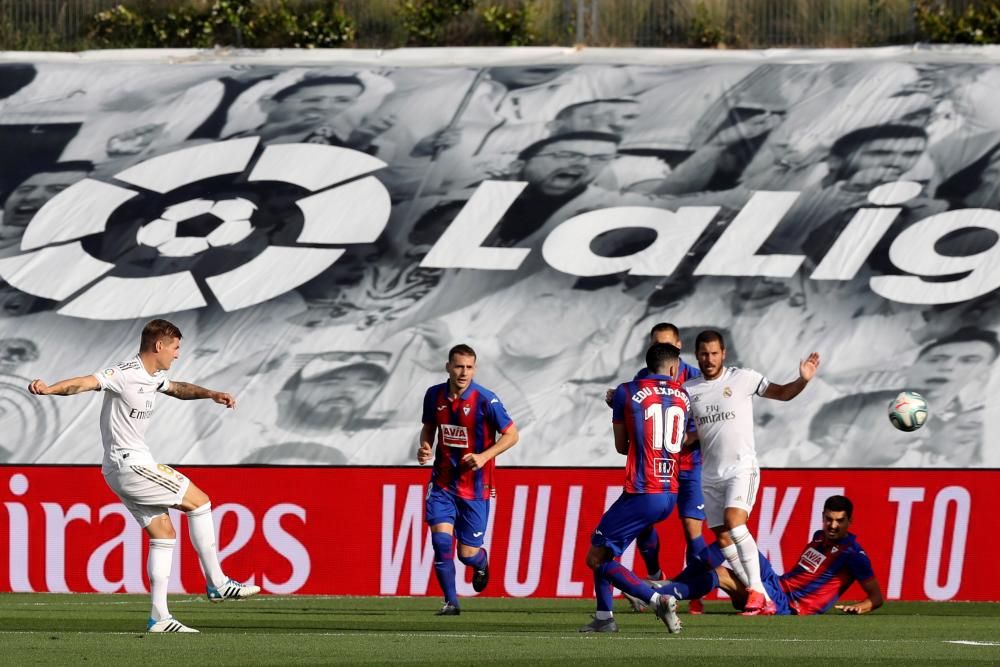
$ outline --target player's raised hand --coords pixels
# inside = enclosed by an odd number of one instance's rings
[[[40,379],[34,379],[28,386],[29,392],[36,395],[47,395],[49,388],[47,384]]]
[[[236,399],[230,394],[222,392],[215,392],[211,397],[213,401],[229,408],[235,409],[236,405]]]
[[[420,465],[424,465],[430,461],[433,457],[433,450],[431,444],[427,442],[422,442],[418,450],[417,460]]]
[[[818,352],[812,352],[807,358],[800,363],[800,377],[806,381],[810,381],[815,375],[818,370],[820,363],[820,358]]]

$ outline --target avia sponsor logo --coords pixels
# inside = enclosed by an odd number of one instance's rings
[[[67,488],[79,497],[79,488],[72,484],[74,477],[84,488],[101,476],[92,466],[58,471],[60,483],[54,484],[51,478],[33,485],[31,470],[3,478],[7,499],[0,514],[0,531],[9,546],[8,559],[0,565],[0,592],[113,592],[143,593],[149,590],[144,576],[146,569],[146,535],[121,502],[101,502],[92,499],[94,496],[115,498],[104,488],[100,494],[93,494],[88,502],[66,502]],[[278,503],[257,511],[241,503],[223,503],[213,508],[220,560],[229,574],[272,593],[294,593],[306,585],[312,573],[312,560],[305,545],[295,533],[305,532],[308,515],[304,507],[291,503]],[[182,512],[170,511],[177,539],[170,578],[170,593],[204,593],[204,579],[183,523],[187,521]],[[254,560],[267,560],[267,565],[257,568],[261,575],[239,573],[240,567],[227,566],[227,559],[241,561],[252,555]],[[166,466],[161,466],[168,474],[175,471]]]
[[[469,448],[469,437],[467,428],[459,425],[441,424],[441,444],[448,447],[461,448]]]
[[[816,572],[826,557],[823,553],[812,547],[806,549],[800,557],[798,564],[804,569],[810,572]]]
[[[138,163],[105,180],[86,178],[58,193],[35,214],[23,233],[19,255],[0,259],[0,277],[23,292],[61,302],[59,314],[86,319],[119,320],[201,308],[213,301],[227,312],[265,302],[309,281],[334,264],[346,252],[339,246],[375,242],[387,224],[391,207],[389,193],[374,176],[367,175],[386,166],[382,161],[358,151],[316,144],[286,144],[261,147],[258,136],[188,147]],[[296,235],[271,244],[277,229]],[[301,219],[301,224],[285,225],[285,221]]]

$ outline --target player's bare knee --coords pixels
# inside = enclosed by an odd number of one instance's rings
[[[203,506],[211,502],[209,496],[199,488],[192,483],[187,490],[179,507],[185,511],[190,511]]]
[[[172,522],[167,514],[162,514],[152,519],[145,529],[150,538],[155,539],[176,539],[176,533]]]
[[[586,564],[590,569],[595,570],[608,560],[610,560],[610,556],[607,550],[599,547],[592,547],[588,553],[586,559]]]
[[[478,554],[482,547],[472,546],[460,543],[458,548],[460,559],[469,559],[473,558]]]

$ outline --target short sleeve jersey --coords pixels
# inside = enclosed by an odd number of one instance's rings
[[[714,381],[701,377],[685,382],[684,387],[691,396],[691,408],[701,444],[702,480],[709,483],[727,479],[739,473],[757,467],[757,450],[754,443],[753,396],[763,396],[769,384],[766,378],[756,371],[728,366]]]
[[[696,442],[692,448],[686,448],[681,451],[679,458],[679,472],[689,472],[695,470],[701,466],[702,460],[700,448],[700,444]],[[701,371],[696,367],[692,366],[681,359],[678,373],[674,379],[682,385],[690,379],[697,378],[702,376]],[[643,368],[634,376],[636,380],[649,376],[649,369]],[[692,428],[694,428],[693,421]]]
[[[752,370],[727,366],[716,379],[710,380],[700,377],[688,381],[683,386],[691,396],[692,410],[700,441],[703,466],[703,481],[708,483],[727,479],[741,472],[757,467],[754,433],[754,423],[752,398],[756,395],[763,395],[769,385],[768,380],[761,374]]]
[[[116,470],[126,458],[130,463],[141,460],[151,462],[153,457],[145,442],[144,437],[154,411],[156,394],[168,390],[170,383],[164,371],[158,371],[151,375],[145,369],[140,359],[137,357],[108,367],[94,374],[104,393],[100,422],[100,428],[104,451],[102,470],[107,473]]]
[[[621,384],[616,388],[612,401],[613,423],[624,425],[629,442],[624,490],[629,493],[641,494],[670,492],[678,493],[677,472],[680,449],[685,435],[690,399],[679,383],[666,376],[650,374],[644,378]]]
[[[424,398],[422,423],[436,426],[436,451],[431,478],[433,484],[464,499],[487,499],[495,495],[494,478],[495,463],[492,459],[479,470],[473,470],[462,462],[462,458],[468,453],[480,453],[493,446],[498,439],[497,433],[505,433],[514,423],[499,398],[489,390],[473,382],[456,400],[449,399],[448,382],[428,388]]]
[[[874,577],[871,561],[853,534],[849,533],[842,539],[830,545],[825,544],[823,531],[816,531],[811,542],[806,547],[795,566],[781,577],[781,587],[789,597],[791,606],[801,615],[822,614],[829,610],[855,581],[863,583]]]

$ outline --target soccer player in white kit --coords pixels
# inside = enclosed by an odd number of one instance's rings
[[[744,613],[748,615],[770,615],[775,613],[775,605],[768,597],[761,580],[757,545],[746,524],[756,499],[760,476],[755,447],[752,399],[754,395],[786,402],[797,396],[814,376],[819,366],[819,355],[813,351],[799,366],[799,378],[784,385],[771,383],[758,371],[725,366],[725,341],[719,331],[707,330],[698,334],[695,345],[697,359],[702,375],[683,384],[692,399],[691,406],[702,448],[702,485],[707,523],[716,535],[723,554],[732,569],[748,588],[748,599]]]
[[[51,386],[37,378],[27,387],[32,394],[66,396],[88,391],[105,391],[100,420],[100,428],[104,449],[102,471],[107,483],[149,535],[150,545],[147,564],[152,600],[151,616],[147,625],[147,632],[198,632],[173,618],[168,611],[167,590],[176,536],[168,511],[171,507],[183,510],[187,515],[191,541],[198,554],[206,579],[208,600],[215,602],[233,598],[247,598],[259,592],[260,587],[240,584],[224,575],[219,562],[210,498],[185,476],[166,465],[157,463],[143,440],[152,415],[157,391],[182,400],[209,399],[228,408],[235,408],[236,401],[230,394],[206,389],[196,385],[168,380],[166,372],[179,355],[181,332],[173,323],[157,318],[146,324],[141,335],[140,351],[134,358],[111,366],[95,374],[62,380]]]

